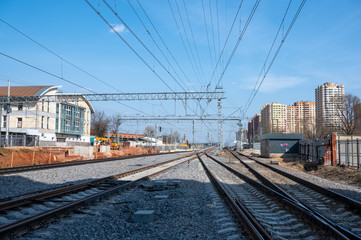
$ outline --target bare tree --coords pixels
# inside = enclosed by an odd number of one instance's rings
[[[119,114],[117,114],[113,115],[110,119],[110,121],[109,128],[110,132],[115,133],[118,131],[119,127],[121,124],[121,119]]]
[[[360,102],[356,104],[354,108],[355,115],[354,119],[355,117],[355,134],[360,135],[361,135],[361,102]]]
[[[155,131],[154,127],[148,126],[145,128],[145,132],[146,136],[151,137],[153,137],[155,133]]]
[[[352,135],[355,133],[356,127],[356,122],[359,122],[360,118],[360,114],[357,110],[356,105],[360,102],[360,98],[354,95],[350,94],[347,94],[343,97],[339,97],[334,99],[338,117],[340,121],[338,126],[341,132],[345,134],[346,135]]]
[[[91,127],[92,131],[95,136],[103,137],[106,133],[109,127],[110,119],[105,115],[104,111],[100,112],[97,112],[91,115]]]

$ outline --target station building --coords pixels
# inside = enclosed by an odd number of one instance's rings
[[[29,97],[35,97],[36,101],[25,102],[10,105],[12,111],[6,116],[7,108],[5,104],[1,107],[1,118],[0,122],[1,130],[1,143],[5,142],[6,125],[9,121],[9,136],[10,140],[18,139],[16,140],[24,143],[22,144],[16,143],[13,141],[14,145],[30,145],[51,146],[82,145],[89,145],[90,141],[90,134],[91,114],[95,112],[92,106],[85,98],[82,94],[70,94],[73,95],[79,95],[79,100],[76,102],[71,102],[65,101],[67,94],[58,92],[61,86],[14,86],[10,88],[10,96]],[[8,87],[4,86],[0,88],[0,97],[6,97],[8,93]],[[47,96],[56,96],[58,101],[47,101]]]

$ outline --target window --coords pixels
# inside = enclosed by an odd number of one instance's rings
[[[47,117],[47,129],[49,129],[49,125],[50,119],[51,118]]]
[[[42,110],[44,113],[44,98],[42,101]]]
[[[23,104],[19,104],[18,107],[18,111],[23,111]]]
[[[22,128],[22,118],[17,118],[17,128]]]
[[[6,116],[3,116],[3,127],[6,128],[6,123],[7,119]]]
[[[41,127],[43,130],[44,126],[44,116],[42,116],[41,119]]]
[[[50,102],[48,102],[47,108],[47,112],[50,112]]]

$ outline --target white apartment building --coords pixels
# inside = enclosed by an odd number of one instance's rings
[[[26,102],[10,105],[12,111],[7,116],[5,103],[2,107],[0,124],[1,128],[2,141],[4,142],[7,120],[9,123],[9,136],[24,137],[24,139],[37,136],[40,143],[48,143],[48,145],[57,145],[50,143],[74,141],[87,143],[90,142],[90,117],[94,110],[90,103],[80,94],[81,101],[75,102],[60,101],[65,94],[57,92],[61,86],[12,86],[10,89],[10,96],[15,97],[31,97],[37,101]],[[0,88],[0,96],[5,97],[8,93],[8,87],[4,86]],[[59,102],[46,101],[45,96],[58,96]]]
[[[324,126],[328,127],[331,126],[341,126],[341,120],[339,116],[339,111],[343,109],[341,105],[342,103],[340,100],[345,98],[345,92],[344,85],[338,85],[335,83],[327,82],[322,85],[318,86],[315,90],[316,108],[316,117],[317,129],[321,129]]]

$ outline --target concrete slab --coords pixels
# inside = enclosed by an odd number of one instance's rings
[[[155,198],[153,199],[168,199],[168,195],[157,195],[153,197]]]
[[[167,185],[170,186],[179,187],[179,186],[181,182],[182,181],[176,180],[172,180],[168,182]]]
[[[272,160],[271,159],[270,164],[275,165],[279,165],[279,162],[274,160]]]
[[[153,221],[154,221],[154,210],[139,210],[133,214],[133,221],[137,223],[149,223]]]
[[[166,186],[167,185],[167,181],[154,181],[153,183],[153,187],[156,189],[164,189]]]

